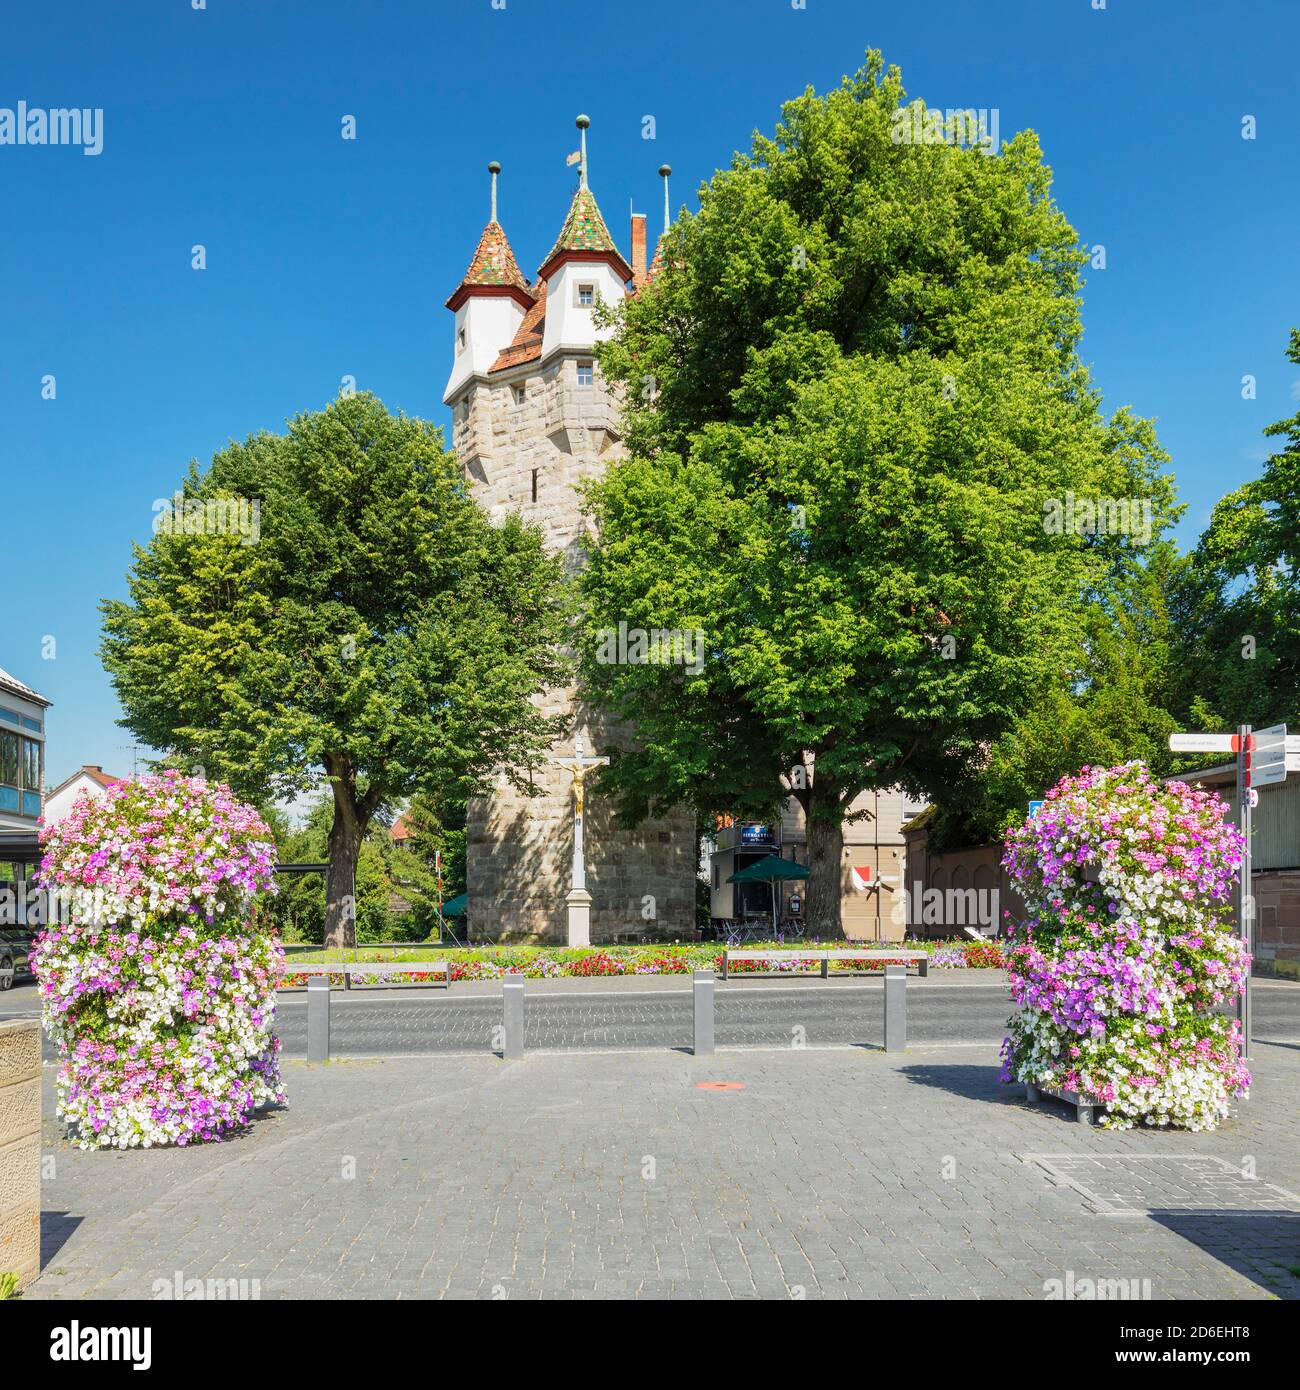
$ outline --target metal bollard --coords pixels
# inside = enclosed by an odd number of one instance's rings
[[[713,970],[696,970],[693,975],[693,1052],[694,1056],[711,1055],[715,1052],[715,978]]]
[[[524,980],[518,976],[503,980],[503,1038],[502,1055],[505,1060],[520,1060],[524,1054]]]
[[[330,981],[328,975],[314,975],[308,980],[307,993],[307,1056],[309,1062],[327,1062],[330,1056]]]
[[[887,965],[885,969],[885,995],[884,1048],[886,1052],[906,1050],[906,990],[907,976],[906,967],[901,965]]]

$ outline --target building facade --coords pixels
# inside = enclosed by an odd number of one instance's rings
[[[45,713],[51,702],[0,668],[0,831],[35,833],[43,809],[45,764]]]
[[[100,765],[84,765],[48,793],[45,799],[44,822],[51,825],[63,819],[71,810],[78,797],[84,792],[93,799],[101,798],[105,791],[125,779],[105,773]]]
[[[13,935],[13,929],[44,924],[44,911],[29,913],[29,904],[36,900],[33,877],[40,855],[38,835],[44,804],[46,714],[51,701],[0,668],[0,989],[7,988],[27,959],[27,938]]]
[[[935,850],[929,843],[928,816],[922,813],[903,826],[909,935],[934,938],[993,937],[1005,932],[1009,923],[1024,921],[1025,906],[1001,861],[1003,849],[1000,843]]]
[[[596,327],[596,308],[635,292],[647,277],[645,217],[632,217],[632,262],[625,260],[605,223],[586,178],[585,118],[580,118],[584,146],[578,184],[559,232],[532,282],[524,278],[496,212],[496,177],[500,167],[492,164],[492,212],[464,277],[445,304],[454,317],[454,358],[443,397],[453,416],[452,442],[474,496],[497,522],[513,511],[541,528],[549,544],[576,569],[584,526],[577,488],[622,455],[619,400],[600,377],[593,349],[611,330]],[[470,928],[476,939],[565,940],[573,851],[573,789],[570,774],[548,761],[528,771],[534,796],[515,790],[503,781],[468,806],[467,877]],[[615,825],[612,807],[589,789],[584,810],[585,851],[592,940],[689,937],[694,929],[696,866],[694,820],[686,811],[643,822],[632,831]],[[546,713],[566,715],[569,727],[550,754],[569,756],[579,735],[588,751],[601,754],[630,746],[630,736],[585,703],[578,688],[548,690],[537,702]]]
[[[841,921],[844,937],[851,941],[895,941],[903,939],[909,925],[905,885],[904,823],[923,807],[898,788],[863,793],[853,801],[842,829],[841,878]],[[771,890],[766,883],[730,884],[729,877],[770,853],[808,865],[806,819],[797,799],[789,797],[779,821],[765,825],[726,819],[715,831],[709,859],[711,920],[719,935],[731,924],[754,918],[760,922],[770,919],[772,911]],[[777,885],[777,918],[799,918],[806,910],[806,883],[794,880]]]

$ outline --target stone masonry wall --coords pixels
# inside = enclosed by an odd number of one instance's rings
[[[1255,941],[1255,955],[1259,962],[1291,963],[1292,969],[1300,959],[1300,871],[1265,871],[1251,875],[1257,910]]]
[[[0,1274],[16,1273],[21,1290],[33,1281],[40,1271],[40,1136],[41,1114],[41,1025],[35,1020],[0,1021]]]
[[[579,541],[584,529],[577,488],[621,455],[617,405],[598,376],[593,386],[578,385],[576,364],[590,359],[574,354],[555,357],[543,370],[532,364],[488,385],[474,383],[465,408],[455,413],[453,443],[475,496],[496,522],[513,510],[539,526],[573,571],[580,561]],[[475,939],[564,941],[567,930],[566,896],[571,886],[573,793],[570,775],[548,764],[533,771],[531,796],[503,784],[470,803],[467,830],[467,881],[470,931]],[[692,937],[695,919],[695,839],[693,819],[686,811],[643,822],[631,832],[615,824],[611,806],[593,793],[589,781],[585,809],[585,848],[593,943],[632,934],[667,939]],[[569,714],[569,728],[550,754],[571,754],[578,722],[588,751],[629,747],[632,739],[579,702],[578,690],[548,690],[538,703],[547,712]]]

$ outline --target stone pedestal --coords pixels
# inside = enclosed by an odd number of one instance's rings
[[[586,947],[591,945],[590,919],[591,913],[592,895],[584,889],[574,889],[567,896],[567,944],[571,947],[577,946]]]
[[[41,1060],[40,1024],[34,1020],[0,1021],[0,1272],[16,1273],[20,1290],[32,1282],[40,1272],[40,1172]]]

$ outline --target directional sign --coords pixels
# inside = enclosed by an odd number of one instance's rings
[[[1240,751],[1240,735],[1230,734],[1183,733],[1169,735],[1169,747],[1172,752],[1212,752],[1235,753]]]
[[[1286,780],[1288,765],[1287,731],[1285,723],[1253,732],[1254,749],[1251,765],[1251,784],[1256,787],[1281,783]]]
[[[1043,805],[1043,800],[1030,800],[1028,803],[1029,817],[1034,818]]]

